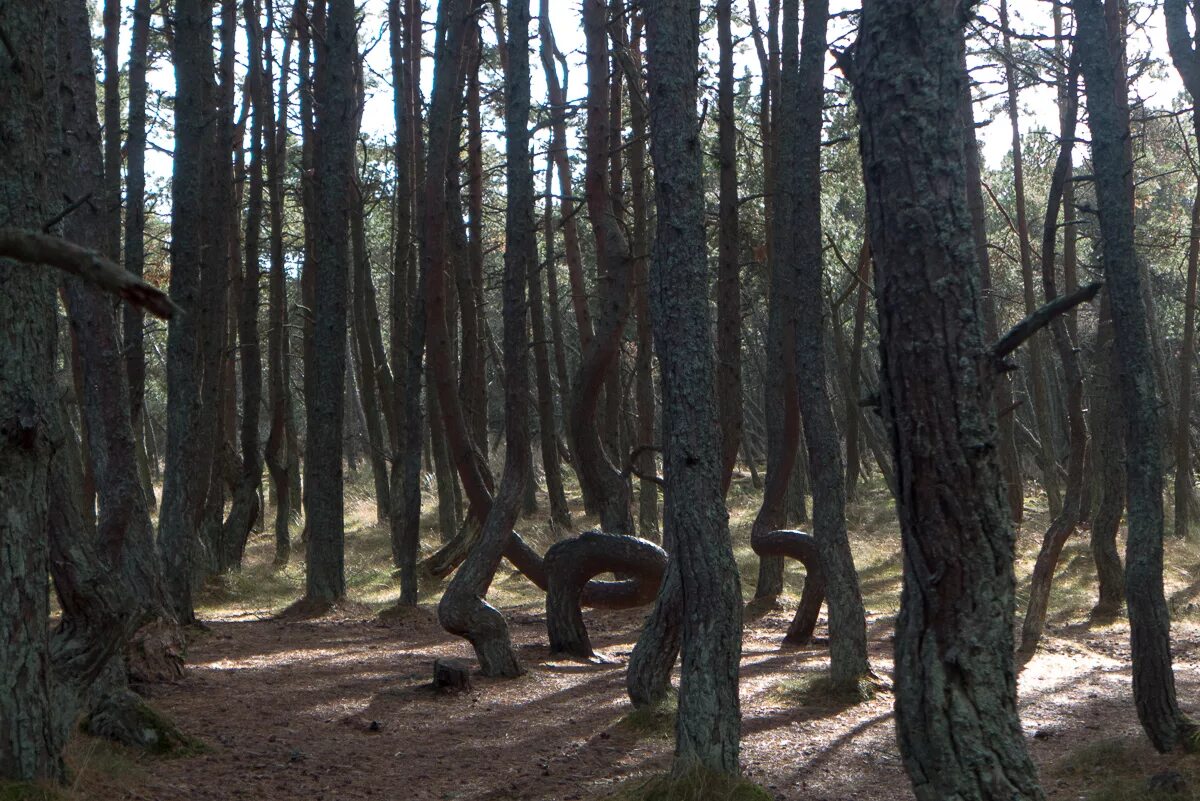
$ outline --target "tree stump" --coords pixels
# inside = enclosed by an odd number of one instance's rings
[[[460,660],[439,658],[434,660],[433,673],[433,685],[435,689],[445,693],[457,693],[472,690],[469,665]]]

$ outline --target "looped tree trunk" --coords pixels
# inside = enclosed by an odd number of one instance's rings
[[[806,568],[806,578],[799,606],[783,642],[792,645],[805,645],[811,642],[821,606],[825,596],[826,582],[816,540],[812,535],[798,530],[777,530],[752,535],[751,546],[755,553],[761,557],[789,557],[800,561]]]
[[[668,560],[666,552],[654,543],[638,538],[592,530],[557,543],[548,550],[544,560],[548,586],[546,599],[547,623],[551,652],[589,659],[595,655],[581,613],[583,602],[613,608],[627,608],[653,603],[661,584]],[[606,571],[631,576],[624,581],[590,582],[593,577]],[[592,586],[592,592],[584,593],[585,586]]]

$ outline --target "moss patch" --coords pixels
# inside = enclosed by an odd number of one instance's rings
[[[57,788],[41,783],[19,782],[0,782],[0,801],[63,801],[68,797]]]

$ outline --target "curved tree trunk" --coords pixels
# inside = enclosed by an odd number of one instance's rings
[[[530,17],[527,3],[512,6],[508,24],[509,68],[506,74],[506,172],[507,196],[504,298],[503,302],[506,420],[506,460],[499,490],[488,511],[479,540],[453,578],[438,606],[439,621],[448,632],[468,638],[475,650],[484,676],[514,676],[522,673],[503,615],[484,600],[516,521],[525,484],[532,479],[528,469],[529,435],[525,401],[528,393],[528,357],[527,300],[528,272],[536,261],[536,231],[534,219],[534,184],[529,132],[530,90],[528,47]],[[446,50],[453,54],[454,28],[448,32]]]
[[[610,144],[609,88],[608,10],[604,0],[585,0],[583,7],[583,24],[587,46],[588,79],[587,152],[585,187],[588,209],[595,235],[596,259],[600,272],[606,278],[594,337],[583,348],[570,419],[571,438],[578,464],[580,482],[597,506],[603,529],[611,533],[633,533],[629,481],[609,461],[604,451],[597,422],[598,403],[609,374],[617,363],[620,340],[630,309],[633,268],[630,250],[613,205],[608,168]]]
[[[901,609],[897,624],[895,665],[897,733],[901,754],[918,798],[1042,799],[1017,715],[1012,629],[1014,608],[1013,527],[1003,495],[995,451],[996,421],[980,297],[980,277],[966,195],[961,97],[967,76],[962,62],[964,5],[950,0],[866,0],[853,61],[846,60],[862,122],[860,138],[882,346],[881,406],[894,446],[898,507],[905,558]],[[952,403],[955,416],[940,413]]]
[[[587,659],[595,656],[581,613],[583,590],[590,580],[601,573],[610,572],[636,577],[640,594],[628,598],[630,606],[640,606],[652,602],[658,592],[668,561],[667,553],[651,542],[633,537],[590,531],[559,542],[546,551],[545,560],[548,583],[546,598],[547,625],[551,652]]]
[[[1121,365],[1118,377],[1125,425],[1128,532],[1126,559],[1126,592],[1130,621],[1133,664],[1133,688],[1139,719],[1154,748],[1164,752],[1173,749],[1193,726],[1181,713],[1176,699],[1170,647],[1170,619],[1163,588],[1162,542],[1163,532],[1161,440],[1158,418],[1158,391],[1143,286],[1134,248],[1133,173],[1128,108],[1118,104],[1116,82],[1125,78],[1118,52],[1114,53],[1114,40],[1124,37],[1124,30],[1108,30],[1100,0],[1073,0],[1089,116],[1104,269],[1111,306],[1116,349]]]
[[[783,12],[783,72],[779,139],[778,182],[784,191],[778,193],[776,214],[787,235],[786,260],[796,274],[796,361],[805,368],[797,377],[812,489],[814,531],[826,575],[831,638],[831,678],[836,685],[853,686],[870,671],[867,655],[865,613],[847,534],[845,516],[845,490],[842,456],[827,385],[821,255],[820,164],[824,62],[828,16],[828,0],[804,0],[803,53],[796,52],[799,7],[798,0],[785,0]]]
[[[1022,653],[1033,654],[1044,628],[1054,571],[1066,541],[1076,530],[1081,520],[1085,481],[1084,462],[1087,446],[1087,430],[1083,406],[1083,374],[1075,347],[1064,319],[1059,316],[1050,323],[1053,340],[1058,352],[1067,386],[1066,401],[1069,437],[1068,473],[1062,508],[1047,531],[1035,565],[1030,588],[1030,598],[1022,627],[1020,649]],[[1042,280],[1046,303],[1053,301],[1058,295],[1055,283],[1055,249],[1057,238],[1059,211],[1063,202],[1063,189],[1072,177],[1072,148],[1074,143],[1078,100],[1077,69],[1076,57],[1072,54],[1072,62],[1061,114],[1060,149],[1052,176],[1043,233],[1041,256]]]
[[[817,543],[814,537],[804,532],[792,530],[778,530],[752,537],[751,546],[755,553],[761,557],[792,558],[801,562],[806,568],[805,583],[796,613],[783,642],[792,645],[805,645],[811,642],[818,618],[821,606],[825,599],[826,581]]]

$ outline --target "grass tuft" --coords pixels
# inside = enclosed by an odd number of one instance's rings
[[[672,689],[664,700],[656,705],[635,708],[620,718],[617,724],[622,729],[638,736],[661,738],[668,738],[674,736],[678,702],[677,690]]]
[[[845,708],[867,702],[874,699],[881,688],[877,679],[869,676],[861,677],[851,684],[835,683],[828,674],[820,673],[785,681],[776,686],[772,694],[781,701],[794,705],[827,708]]]
[[[773,797],[763,788],[747,780],[696,768],[680,776],[664,775],[628,782],[612,797],[610,801],[773,801]]]
[[[21,782],[0,782],[0,801],[61,801],[67,797],[57,788],[43,783]]]

